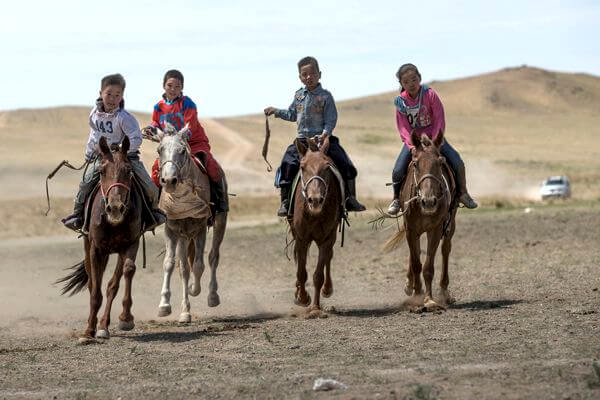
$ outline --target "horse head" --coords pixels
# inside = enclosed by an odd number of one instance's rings
[[[330,171],[331,160],[326,154],[329,147],[329,138],[327,137],[322,141],[320,148],[314,139],[308,139],[307,144],[301,140],[296,139],[295,143],[298,151],[301,156],[300,165],[300,175],[302,195],[306,201],[307,207],[310,214],[315,215],[320,214],[323,209],[328,192],[330,183],[329,181],[332,175]]]
[[[121,145],[114,150],[110,149],[105,137],[101,137],[98,144],[98,150],[102,157],[102,160],[99,168],[100,178],[100,189],[102,196],[104,209],[108,222],[112,225],[117,225],[123,222],[129,203],[133,173],[131,164],[127,157],[130,146],[129,138],[126,135]]]
[[[448,192],[448,185],[443,175],[442,166],[445,161],[440,151],[444,141],[444,134],[441,130],[433,141],[426,135],[419,136],[414,130],[411,134],[411,142],[414,147],[411,151],[412,155],[413,179],[417,194],[418,201],[422,214],[427,215],[431,215],[436,213]]]
[[[191,151],[188,143],[189,135],[189,129],[188,124],[178,132],[172,124],[166,123],[163,129],[156,136],[160,143],[157,149],[159,155],[160,177],[160,184],[167,193],[172,193],[176,188],[177,184],[182,182],[183,172],[188,165],[191,159]]]

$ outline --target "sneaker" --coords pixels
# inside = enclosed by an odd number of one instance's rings
[[[72,230],[76,232],[80,231],[83,225],[83,219],[78,213],[74,213],[66,217],[61,220],[65,227]]]
[[[463,193],[459,198],[459,202],[463,204],[466,208],[473,209],[477,208],[479,206],[478,205],[472,197],[467,193]]]
[[[397,215],[401,208],[400,200],[398,199],[393,199],[393,200],[390,204],[387,210],[387,213],[391,215]]]
[[[351,196],[347,198],[346,203],[346,210],[352,212],[358,212],[365,211],[366,207],[360,203],[358,201],[356,198]]]
[[[277,213],[278,216],[281,217],[286,217],[288,214],[289,202],[290,201],[286,199],[281,202],[281,205]]]

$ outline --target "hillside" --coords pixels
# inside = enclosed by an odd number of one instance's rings
[[[447,125],[447,138],[461,153],[466,162],[472,193],[481,196],[492,196],[504,193],[509,196],[526,196],[534,194],[539,181],[548,175],[567,174],[572,178],[574,197],[585,199],[600,199],[600,121],[600,78],[589,75],[552,72],[530,67],[518,67],[467,78],[429,83],[440,95],[445,106]],[[88,107],[61,107],[0,112],[0,184],[3,188],[0,199],[28,198],[42,196],[44,179],[48,172],[64,158],[76,163],[80,162],[86,138]],[[389,92],[372,96],[338,102],[339,119],[336,133],[358,167],[360,175],[358,189],[362,196],[389,198],[389,188],[385,187],[401,143],[395,129],[393,99],[397,92]],[[237,117],[202,121],[206,128],[216,157],[222,162],[229,176],[231,190],[242,195],[275,194],[272,184],[273,173],[267,173],[260,155],[264,133],[264,115],[256,114]],[[285,148],[295,137],[295,124],[271,119],[272,132],[269,159],[273,165],[277,165]],[[76,173],[66,172],[51,183],[52,194],[61,197],[73,196],[78,178]],[[154,144],[144,143],[143,158],[148,167],[155,155]],[[134,113],[142,125],[149,121],[149,114]],[[288,104],[288,98],[274,100],[275,105],[282,107]]]

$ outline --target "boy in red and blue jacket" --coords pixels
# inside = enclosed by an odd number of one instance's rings
[[[157,127],[163,127],[167,121],[179,131],[188,123],[191,134],[188,140],[192,153],[202,160],[207,171],[211,187],[211,201],[215,206],[216,213],[228,211],[228,200],[225,195],[224,180],[221,167],[211,154],[209,140],[203,128],[198,119],[197,109],[195,104],[189,97],[182,94],[184,78],[181,72],[177,70],[168,70],[164,76],[163,81],[164,94],[162,99],[154,106],[151,125],[144,128],[144,131],[148,130],[154,134]],[[159,186],[158,158],[152,167],[152,177],[155,183]]]

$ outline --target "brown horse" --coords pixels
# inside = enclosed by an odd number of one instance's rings
[[[342,195],[338,180],[333,169],[333,162],[326,154],[329,144],[329,139],[325,138],[319,149],[314,140],[308,140],[308,148],[303,141],[297,139],[295,143],[301,156],[300,167],[300,180],[294,195],[294,211],[290,223],[291,231],[295,240],[294,255],[297,265],[297,276],[295,298],[295,304],[307,307],[311,302],[311,298],[306,291],[305,286],[307,278],[306,266],[308,249],[313,241],[317,244],[319,251],[317,266],[313,275],[314,297],[309,309],[309,317],[322,317],[327,316],[320,310],[320,300],[321,288],[324,297],[330,297],[333,292],[333,286],[330,271],[331,260],[333,256],[333,249],[336,239],[336,229],[341,216]]]
[[[111,151],[104,137],[100,139],[98,147],[102,160],[99,170],[100,176],[100,189],[96,191],[91,201],[91,217],[88,237],[84,236],[85,260],[73,267],[75,271],[56,282],[66,282],[61,294],[69,293],[72,295],[82,290],[87,283],[90,294],[90,310],[87,329],[79,342],[93,341],[93,337],[105,339],[109,338],[110,315],[112,303],[118,291],[121,276],[125,275],[125,291],[123,299],[123,310],[119,318],[119,330],[131,330],[134,326],[134,318],[131,312],[132,301],[131,294],[132,279],[136,270],[135,261],[142,229],[142,202],[141,195],[133,182],[132,168],[127,156],[130,145],[129,139],[126,135],[119,149]],[[102,303],[101,283],[110,253],[118,253],[118,261],[112,278],[107,286],[107,301],[104,314],[100,322],[100,328],[97,332],[97,315]]]
[[[454,179],[450,169],[440,151],[444,138],[443,132],[439,133],[433,141],[425,135],[420,137],[413,131],[410,139],[413,144],[412,157],[400,197],[401,202],[404,206],[402,214],[404,218],[403,228],[387,242],[385,248],[390,249],[396,247],[405,235],[408,245],[410,254],[405,291],[407,295],[419,298],[422,292],[421,274],[422,266],[420,259],[420,238],[423,233],[427,233],[427,253],[423,271],[425,286],[424,308],[429,310],[444,309],[444,305],[454,301],[448,291],[449,280],[448,271],[448,262],[451,249],[451,242],[455,229],[455,217],[457,208]],[[432,282],[434,275],[434,261],[438,246],[443,236],[442,248],[443,266],[440,282],[442,305],[433,301]]]

